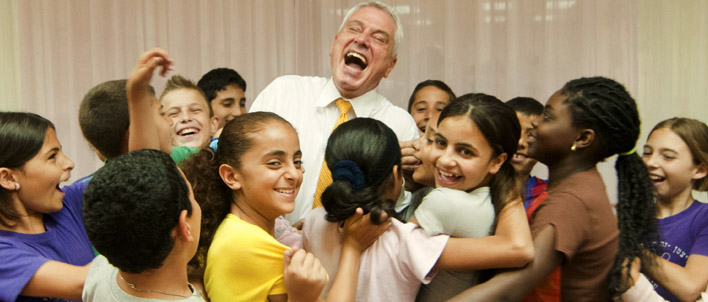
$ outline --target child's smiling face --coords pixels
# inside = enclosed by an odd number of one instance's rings
[[[284,214],[292,212],[294,208],[295,198],[302,182],[304,170],[302,163],[302,154],[299,143],[298,135],[292,127],[284,122],[271,120],[264,125],[260,131],[251,134],[251,148],[244,153],[239,160],[240,164],[239,169],[235,169],[234,175],[240,187],[235,193],[235,201],[244,203],[266,218],[274,219]]]
[[[687,144],[674,132],[668,128],[661,128],[652,132],[647,140],[643,150],[642,158],[647,166],[649,174],[656,190],[656,196],[661,201],[671,202],[674,198],[682,196],[686,197],[690,197],[694,182],[698,179],[706,176],[706,170],[700,165],[696,165],[691,152]]]
[[[171,121],[173,136],[172,144],[178,146],[184,146],[201,148],[207,145],[217,126],[218,121],[210,117],[209,104],[201,93],[198,90],[181,88],[171,91],[162,97],[161,101],[164,113]]]
[[[497,172],[508,155],[504,153],[494,157],[493,150],[484,136],[477,126],[469,117],[462,115],[447,117],[440,122],[434,141],[435,167],[435,179],[436,187],[445,187],[465,191],[469,191],[488,184],[491,176]]]
[[[559,160],[564,158],[569,154],[577,136],[578,131],[573,125],[573,117],[570,109],[569,104],[565,103],[566,96],[563,96],[560,89],[550,97],[546,105],[542,114],[544,118],[539,123],[537,127],[535,140],[528,142],[528,156],[533,158],[549,166],[551,166]]]
[[[435,187],[435,152],[433,152],[435,139],[435,135],[437,131],[437,125],[439,114],[435,114],[428,122],[424,133],[415,145],[416,152],[415,150],[414,156],[420,161],[420,164],[416,166],[412,176],[415,182],[422,184],[428,187]]]
[[[49,214],[58,211],[62,208],[62,200],[65,194],[59,189],[59,183],[66,181],[70,178],[70,173],[75,164],[62,152],[61,145],[58,140],[54,129],[50,127],[47,130],[43,145],[37,154],[23,165],[21,169],[17,169],[17,182],[19,185],[18,196],[24,207],[24,212],[19,214],[27,214],[31,215],[35,213]]]

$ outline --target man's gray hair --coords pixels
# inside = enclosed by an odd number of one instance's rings
[[[393,57],[397,57],[397,51],[401,41],[403,38],[403,31],[401,23],[399,18],[393,8],[386,4],[382,2],[378,1],[370,1],[366,2],[362,2],[353,7],[346,13],[340,26],[338,32],[341,32],[345,25],[348,20],[354,12],[361,8],[368,7],[374,7],[379,9],[387,13],[391,16],[395,23],[396,29],[394,36],[394,42]]]

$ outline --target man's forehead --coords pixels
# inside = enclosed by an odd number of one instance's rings
[[[392,16],[386,11],[380,8],[373,6],[366,6],[358,9],[352,13],[352,14],[346,22],[346,24],[351,24],[355,22],[361,25],[379,25],[379,27],[385,27],[386,25],[390,25],[391,32],[386,32],[390,35],[392,35],[396,29],[396,24]],[[378,21],[376,22],[369,22],[371,21]],[[385,28],[378,28],[383,30]]]

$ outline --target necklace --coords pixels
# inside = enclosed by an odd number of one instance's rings
[[[138,288],[133,284],[124,279],[120,273],[118,273],[118,274],[120,278],[124,282],[133,290],[139,292],[152,292],[170,296],[173,296],[185,298],[188,298],[192,295],[184,295],[169,293],[158,290],[144,289],[140,289]],[[192,285],[188,284],[188,287],[193,291]]]

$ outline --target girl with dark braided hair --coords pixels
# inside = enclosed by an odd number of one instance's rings
[[[629,270],[622,270],[636,257],[646,259],[641,247],[649,248],[655,239],[656,229],[652,189],[646,167],[633,149],[641,127],[635,102],[623,86],[613,80],[601,77],[573,79],[551,96],[544,109],[544,120],[538,125],[536,141],[529,144],[529,155],[549,167],[548,197],[536,212],[531,226],[536,253],[535,260],[522,269],[500,273],[488,281],[464,292],[452,300],[477,301],[519,301],[557,266],[562,265],[561,296],[562,301],[608,301],[623,290],[621,275],[629,275]],[[597,162],[619,153],[615,167],[618,175],[618,216],[614,215],[601,177],[596,168]]]

